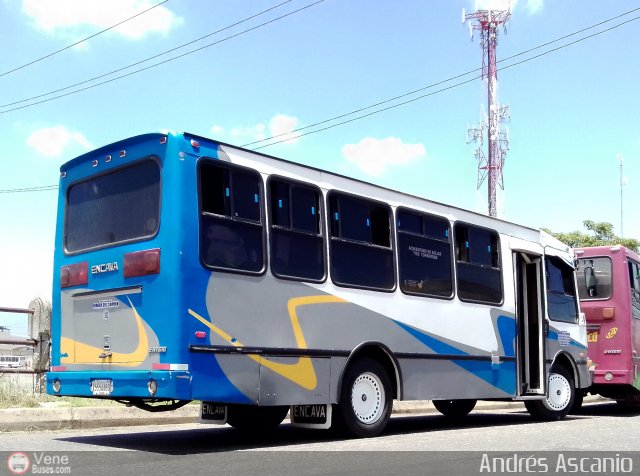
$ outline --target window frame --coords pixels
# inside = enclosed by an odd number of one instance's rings
[[[85,177],[70,183],[65,190],[64,223],[64,227],[62,241],[63,252],[65,256],[72,256],[122,245],[152,240],[157,236],[161,228],[163,204],[163,165],[160,157],[156,154],[150,154],[143,157],[96,174]],[[155,162],[158,167],[159,173],[159,178],[158,185],[159,189],[158,208],[158,218],[155,230],[153,233],[139,237],[107,243],[101,245],[69,251],[67,247],[67,235],[69,215],[69,194],[72,188],[80,184],[108,175],[114,174],[122,170],[133,167],[146,161],[150,161]]]
[[[223,160],[214,158],[207,156],[202,156],[197,159],[196,167],[198,203],[198,251],[200,263],[205,269],[235,274],[254,276],[261,276],[265,274],[269,266],[269,251],[267,246],[266,231],[267,226],[265,208],[265,187],[264,180],[261,173],[255,169]],[[202,251],[202,218],[204,214],[213,217],[222,221],[235,222],[257,226],[261,227],[261,239],[263,259],[260,271],[254,271],[210,265],[205,262]],[[236,218],[232,216],[222,215],[210,212],[203,212],[202,207],[202,168],[205,163],[210,163],[221,168],[226,168],[232,174],[234,169],[243,172],[256,174],[258,178],[259,210],[260,223],[241,217]]]
[[[455,251],[452,222],[446,217],[427,212],[422,211],[404,206],[398,206],[395,211],[394,222],[396,237],[395,236],[398,272],[397,275],[397,286],[403,294],[413,296],[436,299],[447,300],[452,301],[456,295]],[[448,225],[449,240],[448,241],[450,254],[449,265],[450,263],[451,294],[447,296],[429,294],[413,292],[404,290],[401,285],[402,273],[400,255],[400,251],[398,245],[400,237],[400,233],[437,241],[445,242],[446,241],[425,235],[423,227],[422,236],[408,231],[401,231],[397,224],[398,214],[402,212],[406,212],[418,215],[422,218],[426,217],[439,219],[445,221]]]
[[[393,212],[393,208],[386,202],[366,197],[337,189],[331,189],[326,193],[325,200],[327,227],[328,261],[328,266],[331,277],[331,282],[338,287],[357,289],[369,290],[388,293],[394,293],[398,287],[397,264],[395,249],[396,249],[395,236],[395,216]],[[336,281],[334,274],[331,270],[333,261],[333,250],[332,244],[334,240],[340,242],[345,242],[353,245],[366,246],[376,249],[387,250],[391,251],[391,257],[392,261],[391,265],[393,282],[391,288],[386,288],[344,283]],[[331,198],[334,196],[343,196],[353,200],[357,200],[369,204],[373,204],[387,210],[389,221],[389,247],[333,235]],[[342,229],[338,228],[340,234]],[[340,206],[338,201],[338,210]]]
[[[501,242],[500,234],[497,230],[479,225],[463,221],[455,221],[452,223],[453,243],[453,258],[455,266],[455,292],[461,302],[472,303],[499,307],[503,306],[505,301],[504,268],[502,259]],[[487,232],[496,236],[497,261],[498,267],[488,266],[467,261],[462,261],[458,260],[456,226],[470,227]],[[496,302],[483,300],[470,299],[462,297],[459,288],[459,280],[458,263],[486,269],[498,269],[500,277],[499,281],[500,285],[500,301]]]
[[[545,308],[546,318],[550,321],[571,324],[575,324],[579,322],[580,309],[579,306],[579,293],[577,287],[575,272],[575,268],[573,268],[573,279],[571,280],[574,289],[575,319],[572,320],[560,319],[552,317],[549,312],[549,282],[547,260],[556,259],[568,267],[572,266],[561,258],[561,257],[554,254],[549,254],[545,253],[543,261],[544,263],[544,286]]]
[[[578,261],[581,261],[597,259],[609,259],[609,269],[611,270],[610,281],[610,296],[602,298],[604,297],[589,298],[581,299],[580,296],[579,282],[577,274],[577,267],[576,270],[576,290],[578,294],[578,300],[587,302],[606,301],[614,298],[614,282],[615,278],[614,273],[613,262],[610,256],[602,255],[600,256],[576,257]]]
[[[268,240],[269,268],[272,275],[279,279],[301,282],[323,283],[326,282],[328,275],[328,266],[329,256],[327,248],[327,227],[325,223],[324,202],[325,198],[320,187],[314,184],[302,181],[281,175],[275,174],[269,176],[266,181],[266,191],[265,212],[267,219],[266,227],[268,236]],[[273,262],[271,254],[272,244],[272,230],[273,228],[297,234],[320,237],[322,245],[323,277],[318,280],[278,274],[273,269]],[[318,194],[318,213],[319,233],[317,234],[292,229],[292,211],[290,208],[290,225],[288,228],[280,225],[273,224],[271,209],[271,183],[273,180],[287,183],[290,186],[289,191],[291,194],[291,186],[297,186],[306,188],[312,190]],[[290,194],[289,198],[290,202],[292,198]]]

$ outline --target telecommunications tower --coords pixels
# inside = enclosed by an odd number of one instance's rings
[[[503,168],[509,144],[508,128],[501,129],[501,123],[509,121],[509,106],[500,106],[498,100],[498,87],[496,61],[496,50],[499,25],[501,24],[506,35],[506,25],[511,15],[510,5],[505,9],[477,9],[474,13],[466,14],[464,8],[462,12],[462,21],[468,24],[472,41],[474,31],[480,31],[481,45],[483,50],[482,63],[482,78],[487,84],[487,110],[480,124],[467,130],[467,143],[473,142],[479,145],[475,151],[475,157],[478,162],[477,188],[479,190],[486,178],[488,183],[488,214],[493,217],[497,217],[496,191],[498,186],[504,191]],[[485,134],[487,141],[487,153],[484,152],[484,142]]]

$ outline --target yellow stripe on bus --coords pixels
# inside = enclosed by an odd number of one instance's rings
[[[247,354],[247,357],[307,390],[312,390],[316,388],[317,384],[317,377],[310,357],[299,357],[297,362],[289,364],[274,362],[264,357],[254,354]],[[293,330],[295,339],[299,349],[308,349],[299,321],[297,314],[297,308],[306,305],[329,303],[343,303],[348,302],[343,299],[329,295],[318,295],[293,298],[288,301],[287,307]],[[201,322],[234,347],[244,347],[243,343],[237,340],[221,329],[189,308],[188,313]]]

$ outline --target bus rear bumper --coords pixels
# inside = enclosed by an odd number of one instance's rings
[[[47,373],[46,380],[47,394],[61,396],[96,397],[110,399],[145,398],[185,400],[191,400],[191,374],[187,371],[117,371],[109,372],[81,371],[56,371]],[[155,387],[155,393],[151,393]]]

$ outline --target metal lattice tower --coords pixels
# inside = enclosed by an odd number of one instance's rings
[[[502,25],[506,35],[506,25],[511,15],[510,8],[505,10],[479,10],[467,15],[463,9],[462,16],[463,21],[468,23],[472,39],[474,31],[480,31],[481,45],[483,50],[482,63],[482,79],[487,81],[487,112],[480,124],[467,130],[467,143],[473,142],[478,144],[475,154],[478,164],[477,190],[484,182],[488,177],[488,214],[493,217],[497,216],[496,191],[498,186],[504,191],[503,169],[509,143],[508,129],[501,129],[501,123],[509,121],[509,106],[500,106],[498,100],[498,87],[496,61],[496,52],[498,33],[498,27]],[[487,151],[486,156],[483,148],[485,135],[487,139]]]

